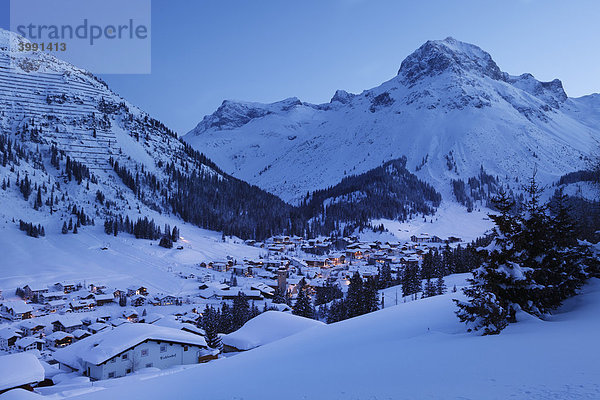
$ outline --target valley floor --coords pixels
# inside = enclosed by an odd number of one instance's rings
[[[89,400],[115,398],[146,399],[295,399],[530,399],[600,399],[600,368],[597,341],[600,334],[600,280],[592,279],[578,296],[567,301],[560,311],[546,322],[521,314],[519,323],[510,326],[498,336],[483,337],[467,332],[454,315],[455,306],[451,300],[460,294],[455,293],[414,301],[334,324],[315,328],[236,356],[193,367],[177,373],[148,380],[139,385],[126,385],[80,394],[75,398]]]

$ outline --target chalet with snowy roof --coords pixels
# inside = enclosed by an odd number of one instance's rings
[[[442,243],[443,241],[442,239],[437,236],[431,236],[426,233],[421,234],[417,235],[412,235],[411,237],[411,241],[417,243]]]
[[[73,312],[84,312],[92,310],[96,305],[96,303],[94,299],[82,299],[78,300],[72,300],[69,304],[69,306]]]
[[[233,290],[222,292],[222,300],[232,300],[236,298],[239,294],[243,294],[249,300],[264,300],[264,298],[260,291],[258,290],[240,289],[242,290]]]
[[[0,329],[0,349],[6,351],[10,351],[15,349],[16,345],[16,341],[22,337],[22,331],[17,330],[9,327],[9,328]]]
[[[94,380],[101,380],[125,376],[144,368],[158,368],[163,369],[178,365],[194,364],[202,362],[213,355],[202,336],[170,328],[140,323],[138,324],[127,324],[110,331],[105,331],[82,340],[54,353],[55,360],[59,362],[61,366],[74,371],[78,371]]]
[[[213,288],[219,290],[229,290],[230,286],[224,283],[211,282],[207,282],[200,285],[199,284],[199,289],[202,290],[210,288]]]
[[[37,284],[29,284],[23,287],[23,291],[24,295],[27,300],[31,300],[34,302],[40,302],[40,295],[49,291],[48,287],[43,285]]]
[[[16,349],[21,352],[35,350],[42,351],[45,347],[45,340],[35,337],[27,336],[29,337],[25,337],[18,339],[15,343]]]
[[[60,300],[66,300],[67,298],[66,294],[62,291],[58,291],[54,290],[50,291],[43,293],[42,292],[39,296],[39,302],[42,304],[48,304],[48,302]]]
[[[128,310],[124,310],[122,313],[123,318],[130,322],[138,322],[138,312],[132,309],[126,309]]]
[[[111,328],[109,324],[99,322],[95,322],[87,327],[87,329],[91,334],[95,334],[102,331],[106,329],[110,329]]]
[[[63,332],[70,333],[78,329],[83,329],[84,325],[80,318],[64,315],[66,316],[61,316],[54,319],[52,323],[54,332]]]
[[[45,371],[39,360],[33,354],[27,353],[18,353],[2,356],[0,356],[0,394],[4,393],[10,390],[17,389],[24,389],[29,391],[33,390],[33,387],[45,379]],[[18,398],[24,398],[23,396]]]
[[[132,297],[130,296],[139,295],[146,296],[148,295],[148,291],[146,287],[142,286],[132,285],[134,286],[129,286],[127,289],[127,296]]]
[[[14,301],[4,302],[2,306],[2,310],[5,317],[14,321],[27,319],[32,318],[32,314],[33,310],[32,306],[28,304],[21,300]]]
[[[54,285],[55,290],[62,291],[65,293],[71,293],[78,290],[82,288],[81,284],[77,284],[73,282],[59,282]]]
[[[264,283],[260,282],[256,283],[251,284],[250,288],[253,290],[257,290],[265,297],[273,297],[275,293],[275,289],[273,287],[269,286]]]
[[[88,331],[82,329],[78,329],[72,332],[74,339],[79,340],[83,339],[92,335],[92,333]]]
[[[228,271],[233,265],[233,260],[216,260],[208,263],[208,268],[210,268],[216,271],[223,272]]]
[[[235,265],[232,267],[234,275],[243,276],[251,276],[252,274],[252,266],[251,266],[247,264],[237,264],[239,265]]]
[[[131,322],[126,319],[121,317],[114,319],[110,322],[113,327],[117,327],[127,323],[129,323]]]
[[[341,253],[334,253],[336,254],[331,254],[327,256],[327,259],[330,264],[335,266],[340,265],[345,263],[346,258],[345,254]]]
[[[304,261],[308,267],[316,267],[323,268],[328,266],[328,259],[325,257],[308,257],[304,259]]]
[[[61,331],[56,331],[49,335],[45,338],[47,346],[54,348],[59,348],[67,346],[73,343],[74,338],[73,334]]]
[[[110,304],[114,302],[114,296],[111,294],[96,294],[94,297],[97,306],[102,306],[108,304]]]
[[[43,332],[46,326],[44,323],[39,322],[38,318],[32,318],[34,319],[29,319],[22,322],[19,326],[25,336],[35,335],[39,334]]]
[[[146,304],[146,299],[144,296],[140,295],[135,295],[130,298],[130,305],[134,307],[138,307],[142,306]]]
[[[64,300],[52,300],[54,301],[49,301],[45,303],[44,308],[47,312],[52,313],[54,313],[66,307],[66,301]]]

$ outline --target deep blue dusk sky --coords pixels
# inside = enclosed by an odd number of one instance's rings
[[[600,2],[596,0],[571,2],[556,0],[483,1],[479,0],[435,1],[365,0],[312,0],[210,1],[152,0],[152,75],[106,75],[100,76],[118,93],[182,134],[193,128],[204,115],[213,112],[225,98],[269,102],[293,96],[314,103],[327,102],[337,89],[344,89],[355,93],[378,85],[394,76],[402,60],[428,39],[442,39],[448,36],[478,45],[490,53],[502,70],[514,74],[530,72],[540,80],[561,79],[569,96],[575,97],[600,91]],[[8,0],[1,0],[0,26],[8,28]]]

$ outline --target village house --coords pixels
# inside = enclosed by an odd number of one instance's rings
[[[99,380],[122,377],[144,368],[158,368],[163,369],[178,365],[195,364],[214,357],[213,351],[208,350],[205,340],[202,336],[175,329],[139,323],[141,324],[127,324],[110,331],[106,331],[82,340],[54,353],[55,360],[59,362],[62,367],[73,371],[77,371],[94,380]]]
[[[170,295],[157,295],[159,296],[155,296],[151,303],[154,305],[164,306],[175,305],[180,304],[181,300],[177,297]]]
[[[43,293],[42,292],[39,296],[39,302],[42,304],[47,304],[52,301],[64,300],[68,299],[64,291],[59,291],[53,290],[55,291],[50,291]]]
[[[328,266],[328,259],[325,257],[308,257],[304,259],[304,261],[308,267],[315,267],[324,268]]]
[[[2,308],[5,317],[14,321],[27,319],[32,318],[32,314],[33,310],[32,306],[28,304],[21,300],[16,300],[3,303]]]
[[[82,285],[81,284],[77,284],[73,282],[59,282],[54,285],[55,289],[59,291],[63,291],[66,294],[74,292],[80,289],[81,289]]]
[[[45,303],[44,309],[48,312],[50,313],[54,313],[66,307],[66,301],[64,300],[52,300],[54,301],[49,301]]]
[[[4,393],[10,390],[17,389],[23,389],[28,391],[32,391],[34,386],[45,379],[45,371],[39,360],[33,354],[27,353],[19,353],[2,356],[0,356],[0,383],[0,394]],[[14,398],[25,398],[25,396],[15,394]]]
[[[208,268],[210,268],[216,271],[221,272],[225,272],[229,270],[233,265],[233,261],[231,260],[227,260],[223,261],[213,261],[208,263]]]
[[[70,333],[65,332],[61,331],[56,331],[46,337],[46,346],[54,348],[59,348],[67,346],[73,343],[74,336]]]
[[[39,322],[37,318],[34,318],[21,322],[20,327],[24,335],[27,336],[35,335],[43,333],[46,325],[40,322]]]
[[[63,332],[70,333],[78,329],[82,329],[84,326],[83,322],[79,318],[68,316],[70,317],[64,316],[60,316],[55,319],[52,323],[54,332],[62,331]]]
[[[69,303],[69,307],[75,312],[84,312],[92,310],[95,307],[96,303],[94,299],[82,299],[78,300],[73,300]]]
[[[87,327],[87,329],[91,334],[95,334],[104,330],[110,328],[110,325],[100,322],[96,322],[91,324]]]
[[[266,285],[265,283],[259,282],[258,283],[254,283],[249,287],[253,290],[256,290],[260,292],[264,297],[268,297],[269,298],[273,297],[275,293],[275,289],[270,286]]]
[[[130,298],[130,305],[134,307],[139,307],[144,305],[145,303],[146,305],[146,299],[144,296],[140,295],[135,295]]]
[[[133,309],[127,309],[122,312],[123,319],[124,318],[130,322],[138,322],[138,313]]]
[[[17,350],[22,352],[27,351],[35,350],[42,351],[45,346],[45,341],[39,338],[35,337],[27,336],[29,337],[25,337],[18,339],[15,343]]]
[[[245,264],[241,264],[239,265],[234,265],[233,268],[233,272],[235,275],[242,276],[251,276],[252,274],[252,267],[249,265]]]
[[[113,327],[117,327],[127,323],[130,323],[130,321],[124,318],[120,317],[112,320],[110,322]]]
[[[102,306],[108,304],[110,304],[114,302],[114,296],[111,294],[96,294],[94,297],[97,306]]]
[[[40,295],[49,291],[48,287],[42,285],[36,284],[29,284],[24,287],[23,286],[23,291],[25,298],[25,299],[30,300],[37,303],[40,302]]]
[[[5,328],[0,330],[0,349],[6,351],[10,351],[15,349],[16,345],[16,341],[22,337],[22,332],[18,330],[11,328]]]
[[[134,286],[129,286],[127,289],[127,296],[129,297],[137,295],[147,296],[148,294],[147,288],[142,286],[132,285]]]
[[[92,333],[88,331],[82,329],[78,329],[72,332],[74,339],[79,340],[83,339],[92,335]]]
[[[263,300],[264,298],[259,290],[253,290],[244,289],[238,290],[233,291],[233,290],[222,292],[222,300],[232,300],[240,294],[245,295],[248,300]]]
[[[412,235],[411,237],[411,241],[417,243],[443,243],[442,239],[437,236],[431,236],[426,233],[421,234],[417,235]]]

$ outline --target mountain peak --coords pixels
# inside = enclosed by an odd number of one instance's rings
[[[436,76],[447,71],[462,75],[470,72],[496,80],[504,80],[504,75],[488,53],[475,45],[459,41],[451,37],[441,40],[428,41],[405,59],[402,63],[398,73],[406,84],[412,85],[422,78],[428,76]]]

